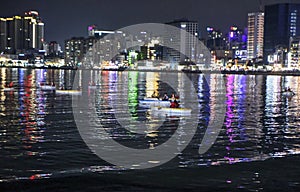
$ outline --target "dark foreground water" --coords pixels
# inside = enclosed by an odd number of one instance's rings
[[[185,144],[184,136],[191,134],[185,128],[191,120],[196,126],[196,132],[184,150],[179,150],[174,158],[166,163],[149,169],[137,169],[143,165],[134,165],[135,170],[113,165],[99,158],[86,144],[82,138],[74,120],[73,112],[79,112],[71,106],[75,96],[42,90],[38,85],[42,82],[48,84],[55,83],[56,87],[71,89],[76,71],[52,70],[6,69],[1,67],[0,72],[1,83],[0,94],[0,191],[173,191],[177,190],[204,191],[300,191],[300,185],[300,118],[300,94],[300,77],[276,76],[210,75],[205,78],[199,74],[188,74],[189,81],[182,80],[183,73],[174,74],[169,78],[168,74],[148,72],[89,72],[89,80],[99,85],[94,89],[88,89],[87,97],[94,94],[95,108],[103,129],[110,133],[111,137],[93,134],[102,141],[112,138],[120,144],[129,148],[142,149],[155,148],[166,142],[179,130],[178,143],[174,147],[179,148]],[[139,107],[138,100],[151,95],[155,89],[159,94],[177,92],[182,100],[182,106],[186,108],[183,98],[188,98],[187,93],[197,94],[198,101],[192,101],[197,108],[197,119],[190,116],[173,116],[164,118],[164,122],[159,128],[155,129],[162,117],[152,114],[150,110]],[[207,131],[207,123],[216,114],[222,115],[221,107],[225,107],[221,126],[215,140],[207,152],[199,153],[199,149],[207,134],[213,135],[216,133]],[[127,113],[125,106],[129,109],[130,121],[140,121],[142,126],[146,121],[150,128],[143,135],[124,130],[117,120],[115,114]],[[284,87],[291,87],[297,94],[291,98],[286,98],[281,92]],[[127,93],[126,101],[120,106],[113,103],[121,96]],[[4,84],[14,81],[14,89],[10,91],[4,90]],[[166,77],[177,85],[171,89],[165,82]],[[219,102],[221,92],[225,93],[225,102]],[[154,166],[158,157],[154,157],[146,163],[152,162]],[[219,82],[225,83],[220,89]],[[132,125],[132,130],[140,128]]]

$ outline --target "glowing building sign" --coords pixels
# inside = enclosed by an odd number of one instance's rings
[[[235,58],[240,58],[238,59],[246,60],[247,58],[247,50],[236,50],[235,53]]]

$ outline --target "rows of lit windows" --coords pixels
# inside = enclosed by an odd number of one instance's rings
[[[296,32],[297,26],[296,28],[297,14],[297,10],[293,10],[295,11],[291,13],[290,22],[291,22],[290,31],[290,32],[292,36],[296,36]]]

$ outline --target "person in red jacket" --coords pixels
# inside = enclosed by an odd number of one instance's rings
[[[175,98],[172,102],[171,100],[170,108],[179,108],[179,104],[177,100]]]

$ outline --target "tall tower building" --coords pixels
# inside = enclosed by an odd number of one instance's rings
[[[61,46],[55,41],[51,41],[48,45],[48,56],[51,57],[56,57],[60,56],[61,50]]]
[[[19,16],[13,16],[15,17],[6,18],[6,46],[6,52],[11,53],[15,53],[17,49],[18,50],[22,49],[22,43],[23,37],[22,33],[23,29],[22,24],[22,18]]]
[[[300,37],[296,38],[294,38],[291,40],[290,51],[288,61],[288,67],[291,68],[295,68],[299,69],[300,65]]]
[[[22,52],[31,48],[37,49],[41,49],[43,45],[44,39],[44,24],[36,11],[29,11],[31,12],[26,12],[24,16],[16,16],[5,18],[0,18],[0,52],[12,53],[13,54]]]
[[[264,62],[267,63],[268,61],[268,56],[274,54],[278,50],[283,50],[283,56],[282,60],[285,61],[286,59],[286,53],[290,46],[290,39],[294,37],[300,36],[300,4],[284,3],[279,4],[267,5],[265,7],[265,15],[264,38]]]
[[[7,45],[6,46],[7,40],[6,23],[6,19],[4,18],[0,18],[0,53],[4,51],[5,50]]]
[[[39,13],[36,11],[28,11],[30,12],[26,12],[24,18],[24,31],[26,38],[25,40],[26,44],[25,49],[31,48],[38,49],[42,49],[44,40],[44,24],[39,16]]]
[[[86,51],[85,46],[85,41],[86,41],[84,37],[73,37],[73,38],[66,40],[65,41],[65,62],[68,66],[72,66],[74,67],[76,66],[80,66],[83,58]]]
[[[207,27],[207,31],[208,39],[207,38],[206,46],[211,50],[224,50],[226,46],[226,42],[224,37],[223,36],[222,32],[211,27]]]
[[[172,39],[172,36],[166,38],[169,38],[165,40],[169,41],[171,38],[171,43],[172,41],[174,45],[180,49],[180,52],[176,51],[172,49],[167,49],[165,53],[169,61],[180,62],[190,61],[195,62],[196,60],[196,39],[193,37],[198,37],[198,24],[196,21],[180,20],[175,20],[175,21],[167,23],[166,24],[174,26],[191,34],[193,36],[187,35],[186,34],[186,33],[177,34],[178,39]],[[184,55],[180,53],[182,53],[187,53]]]
[[[244,31],[240,29],[236,26],[232,26],[231,25],[230,30],[227,36],[228,44],[227,46],[229,50],[246,50],[247,42],[247,33],[244,32],[247,30],[244,30]]]
[[[263,51],[264,31],[264,13],[262,12],[257,12],[255,13],[249,13],[248,16],[248,34],[247,47],[248,59],[252,59],[262,57],[263,55]]]

